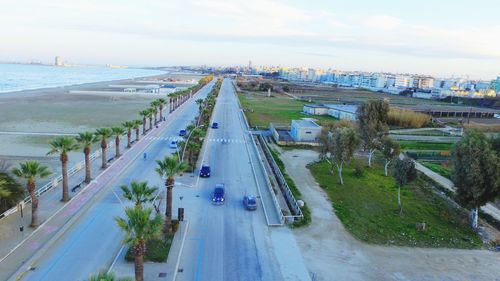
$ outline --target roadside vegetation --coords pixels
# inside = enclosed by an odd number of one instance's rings
[[[304,205],[301,209],[304,217],[302,220],[295,221],[292,225],[294,227],[300,227],[309,225],[311,222],[311,213],[309,208],[306,202],[302,199],[302,195],[292,178],[287,174],[285,166],[283,162],[280,157],[278,152],[272,149],[270,149],[271,154],[282,173],[284,178],[292,193],[296,200],[300,200],[304,201]]]
[[[370,243],[430,247],[478,248],[482,242],[476,232],[478,225],[477,214],[480,207],[500,197],[500,174],[499,157],[500,139],[489,139],[483,134],[477,131],[466,131],[465,136],[455,144],[406,142],[399,143],[387,137],[388,107],[385,101],[368,102],[358,108],[358,125],[345,122],[337,122],[324,127],[319,137],[320,160],[309,167],[316,179],[328,194],[339,217],[346,227],[357,238]],[[449,174],[457,189],[455,194],[445,193],[453,198],[445,198],[425,175],[417,173],[414,161],[407,158],[400,159],[399,150],[408,149],[440,149],[444,151],[425,151],[417,150],[417,153],[433,153],[432,157],[450,159],[450,148],[452,168]],[[355,152],[361,147],[367,157],[355,156]],[[471,210],[471,228],[467,224],[467,210]],[[444,169],[431,165],[434,170],[445,173]],[[460,203],[463,208],[457,206],[451,199]]]
[[[26,193],[25,189],[11,177],[8,173],[4,172],[0,172],[0,213],[2,213],[14,206],[25,197]]]
[[[445,163],[434,162],[424,161],[420,161],[421,164],[433,171],[437,173],[446,178],[451,179],[451,170],[449,166],[444,164]]]
[[[391,108],[388,113],[388,119],[387,121],[388,125],[397,127],[402,128],[420,128],[428,126],[431,122],[431,117],[426,114],[414,112],[414,111],[395,108]]]
[[[400,216],[397,201],[397,186],[395,180],[391,177],[385,177],[382,164],[376,160],[372,168],[364,170],[360,176],[356,169],[364,159],[355,158],[345,170],[344,175],[344,185],[337,183],[339,177],[332,175],[330,163],[323,161],[310,165],[309,168],[315,178],[331,199],[337,215],[347,229],[358,239],[369,243],[419,247],[479,248],[482,244],[479,238],[467,225],[464,214],[459,212],[436,194],[430,184],[423,179],[424,175],[419,175],[415,181],[406,185],[401,191],[401,199],[404,210]],[[425,222],[425,230],[419,230],[419,226]]]
[[[402,150],[423,150],[444,151],[449,151],[452,147],[452,143],[430,142],[407,141],[406,141],[399,141]]]

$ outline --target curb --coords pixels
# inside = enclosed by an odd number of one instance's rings
[[[176,277],[178,272],[179,264],[180,266],[180,261],[182,254],[185,241],[189,227],[189,221],[186,221],[186,224],[184,232],[182,239],[181,244],[177,258],[176,263],[174,267],[174,270],[171,281],[175,281],[176,279]]]

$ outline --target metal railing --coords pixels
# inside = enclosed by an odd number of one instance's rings
[[[266,170],[264,166],[264,164],[259,152],[253,136],[252,134],[249,134],[253,148],[254,148],[254,153],[256,153],[261,168],[263,173],[264,173],[264,177],[266,180],[266,184],[268,189],[271,194],[272,200],[276,209],[278,212],[280,219],[281,226],[285,222],[285,218],[282,211],[271,184],[269,177]],[[245,116],[243,111],[240,112]],[[246,117],[245,117],[245,121],[246,121]]]
[[[265,140],[263,140],[262,136],[258,136],[262,148],[271,165],[271,167],[277,178],[280,185],[281,185],[281,189],[289,205],[293,209],[294,215],[292,216],[285,216],[285,218],[303,218],[303,214],[297,201],[286,181],[285,177],[283,175],[281,170],[277,164]]]
[[[46,184],[39,188],[35,192],[35,196],[39,197],[46,192],[58,186],[60,182],[61,182],[63,178],[62,173],[54,178]],[[68,178],[75,174],[79,171],[85,168],[85,159],[76,164],[68,170]],[[1,214],[0,215],[0,220],[8,216],[17,212],[19,207],[15,206]],[[91,154],[89,158],[91,162],[99,157],[101,154],[100,150],[96,150],[95,152]],[[27,196],[22,200],[22,204],[27,204],[31,202],[31,197]],[[108,145],[108,150],[115,146],[114,142],[110,142]]]

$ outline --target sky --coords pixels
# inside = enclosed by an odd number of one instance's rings
[[[440,77],[460,76],[475,79],[492,79],[500,75],[500,0],[492,0],[322,0],[143,0],[139,1],[115,0],[0,0],[0,61],[21,61],[38,60],[49,63],[58,55],[65,61],[73,63],[143,66],[194,65],[213,65],[217,66],[246,65],[250,59],[254,66],[262,65],[329,68],[343,70],[377,71],[428,74]]]

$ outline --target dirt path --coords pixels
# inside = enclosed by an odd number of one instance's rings
[[[353,238],[345,229],[334,213],[332,206],[327,196],[319,186],[305,165],[317,159],[317,153],[309,150],[295,150],[283,152],[281,156],[288,172],[301,191],[312,212],[312,224],[308,227],[294,230],[298,244],[301,249],[309,271],[318,280],[455,280],[495,280],[500,281],[500,253],[482,250],[434,249],[378,246],[363,243]]]

